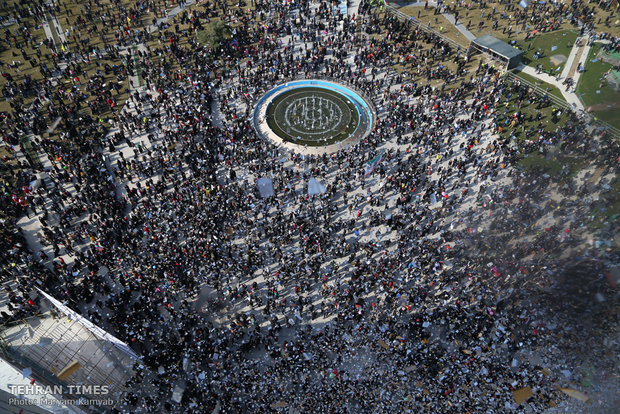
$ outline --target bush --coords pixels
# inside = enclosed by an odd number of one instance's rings
[[[206,25],[204,30],[198,32],[197,35],[198,41],[205,45],[213,48],[217,48],[225,42],[232,38],[231,29],[227,24],[220,20],[216,20],[211,22]]]

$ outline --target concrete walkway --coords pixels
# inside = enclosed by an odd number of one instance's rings
[[[155,25],[152,24],[147,27],[147,32],[152,33],[159,30],[159,25],[168,23],[169,20],[173,18],[180,13],[186,8],[194,4],[196,0],[189,0],[184,2],[182,6],[176,6],[170,10],[165,12],[165,17],[158,18]]]
[[[536,68],[521,64],[516,69],[558,88],[566,101],[573,109],[580,111],[584,111],[585,107],[576,93],[576,87],[580,76],[580,72],[576,70],[579,63],[585,65],[588,56],[590,51],[590,46],[587,38],[577,38],[566,62],[563,71],[557,76],[552,76],[547,73],[539,72]],[[564,83],[567,78],[572,78],[573,82],[572,86],[568,87],[568,85]]]
[[[59,22],[56,16],[45,12],[45,18],[43,22],[43,28],[46,36],[55,46],[57,51],[62,49],[65,53],[69,51],[68,46],[65,35]]]
[[[455,19],[454,15],[447,13],[442,12],[441,15],[457,29],[460,33],[464,35],[467,40],[471,42],[477,37],[467,29],[465,25],[460,22],[455,25]],[[438,6],[437,2],[432,0],[427,3],[423,2],[415,2],[401,5],[400,8],[405,7],[423,7],[428,6],[436,8],[444,7],[442,6]]]
[[[443,16],[453,25],[465,36],[467,40],[471,42],[472,41],[476,39],[476,36],[469,31],[463,23],[459,21],[455,26],[455,19],[454,15],[446,13],[442,13]]]
[[[576,70],[578,63],[585,65],[590,49],[588,39],[582,37],[577,39],[571,51],[561,74],[557,77],[544,73],[539,73],[534,67],[521,65],[516,69],[556,87],[561,91],[562,95],[572,108],[578,111],[586,110],[583,104],[575,92],[575,87],[577,84],[580,76],[580,72]],[[477,37],[469,31],[460,21],[455,27],[471,42]],[[424,2],[413,2],[401,5],[401,7],[423,7],[428,4]],[[454,15],[447,13],[441,13],[453,26],[455,21]],[[570,76],[573,80],[573,86],[567,88],[567,85],[562,83]],[[429,0],[428,6],[438,8],[437,1]]]
[[[563,85],[561,81],[561,76],[555,77],[545,73],[540,73],[534,68],[522,64],[517,67],[517,71],[525,73],[551,85],[555,86],[559,89],[567,103],[576,110],[584,110],[584,107],[580,100],[574,91],[566,91],[567,85]],[[573,90],[572,86],[570,89]]]
[[[581,38],[577,38],[575,43],[572,48],[567,60],[561,73],[561,79],[565,79],[569,76],[569,72],[570,72],[577,55],[580,54],[583,49],[583,43],[580,44]]]

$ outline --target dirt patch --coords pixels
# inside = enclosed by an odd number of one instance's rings
[[[558,66],[566,62],[567,61],[567,57],[564,55],[563,55],[557,54],[559,55],[554,55],[550,57],[550,59],[551,63],[555,66]]]
[[[614,109],[620,107],[620,103],[614,102],[610,103],[603,103],[590,106],[587,108],[587,112],[598,111],[605,111],[610,109]]]
[[[568,77],[573,77],[576,71],[580,61],[581,57],[582,56],[585,49],[585,46],[580,46],[576,54],[571,67],[568,74]]]

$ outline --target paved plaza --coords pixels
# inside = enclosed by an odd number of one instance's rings
[[[573,111],[553,111],[546,100],[481,56],[469,61],[443,37],[402,24],[373,2],[355,0],[337,5],[318,1],[228,3],[183,1],[165,6],[137,32],[116,32],[119,56],[136,69],[127,73],[128,97],[120,113],[105,122],[61,114],[47,127],[59,136],[29,133],[41,164],[27,169],[33,184],[6,191],[17,217],[3,221],[4,255],[3,339],[15,353],[42,361],[50,348],[66,365],[72,353],[99,379],[98,363],[110,365],[123,385],[115,388],[115,405],[101,411],[123,413],[274,413],[484,413],[608,413],[618,408],[618,227],[612,195],[617,188],[618,142],[589,118],[573,89],[561,83],[568,77],[578,80],[577,64],[586,60],[595,33],[585,32],[568,57],[563,72],[555,78],[524,65],[517,70],[558,87]],[[218,17],[236,29],[231,41],[214,48],[197,43],[193,27]],[[58,333],[56,326],[73,325],[68,308],[90,321],[73,329],[74,341],[56,333],[41,345],[40,329]],[[52,41],[71,42],[71,32],[50,14],[42,28]],[[453,14],[442,13],[467,40],[475,37]],[[14,157],[27,167],[26,147],[14,145]],[[36,314],[46,317],[35,332],[24,322]],[[59,73],[76,68],[69,56],[59,63]],[[116,364],[110,349],[128,350]],[[79,371],[72,380],[86,382],[87,371]],[[41,289],[59,301],[45,300],[35,289]],[[32,379],[43,382],[33,363]],[[521,108],[547,114],[526,116]]]

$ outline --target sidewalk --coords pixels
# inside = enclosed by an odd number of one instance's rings
[[[471,42],[471,41],[475,40],[477,36],[472,33],[460,22],[455,25],[455,19],[454,15],[447,13],[442,12],[441,15],[447,19],[459,32],[464,35],[467,40]],[[400,8],[405,7],[423,7],[428,6],[436,8],[442,10],[439,8],[444,6],[438,6],[437,1],[431,0],[427,3],[423,2],[414,2],[400,5]]]
[[[575,92],[575,87],[577,84],[581,73],[576,70],[578,63],[585,65],[590,48],[588,44],[588,39],[583,37],[577,39],[571,51],[561,74],[557,78],[545,73],[537,73],[537,70],[533,67],[522,64],[517,67],[517,71],[521,71],[527,74],[558,88],[569,105],[576,110],[581,111],[585,110],[584,106]],[[469,31],[461,22],[454,26],[471,42],[477,37]],[[401,7],[423,7],[427,5],[425,2],[411,2],[413,3],[402,4]],[[566,85],[562,83],[568,77],[572,77],[574,82],[567,92]],[[453,14],[441,13],[447,20],[454,25],[455,19]],[[438,8],[437,1],[429,0],[428,6]],[[577,46],[580,39],[582,42],[582,46]]]
[[[194,4],[196,0],[189,0],[184,2],[182,6],[176,6],[170,10],[166,12],[165,17],[158,18],[155,25],[152,24],[147,27],[148,33],[152,33],[159,30],[159,25],[167,22],[175,16],[180,13],[186,8]]]
[[[584,111],[585,107],[576,93],[575,88],[578,82],[580,76],[580,72],[576,70],[578,63],[585,65],[590,49],[589,43],[587,38],[577,38],[570,53],[563,70],[559,76],[552,76],[546,73],[539,73],[534,67],[521,64],[517,67],[517,71],[523,72],[540,80],[558,88],[569,105],[576,110],[580,111]],[[567,88],[567,85],[563,83],[568,77],[572,77],[573,81],[573,86]],[[578,45],[581,39],[581,46]]]
[[[576,110],[584,110],[584,107],[577,95],[574,92],[566,91],[566,86],[568,85],[563,85],[561,81],[557,78],[549,75],[545,73],[537,73],[536,69],[530,66],[526,66],[521,63],[516,69],[517,71],[525,73],[551,85],[555,86],[559,89],[567,103]]]

